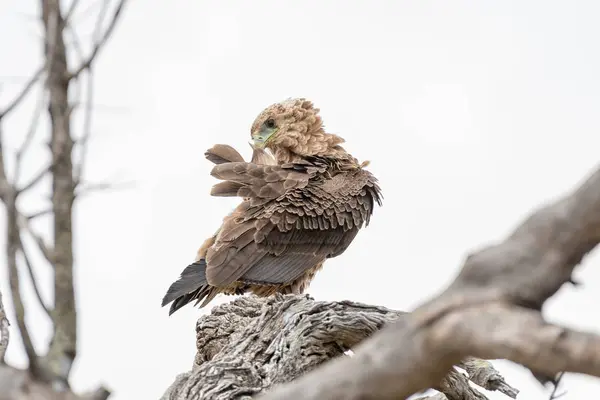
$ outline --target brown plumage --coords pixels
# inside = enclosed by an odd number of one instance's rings
[[[221,227],[211,238],[207,239],[199,250],[195,262],[185,269],[178,280],[172,284],[163,300],[163,306],[171,302],[170,314],[194,300],[203,307],[219,293],[236,294],[251,292],[263,297],[276,293],[303,293],[326,259],[342,254],[362,227],[368,225],[375,203],[381,204],[382,196],[375,177],[341,147],[342,138],[324,131],[319,111],[311,102],[304,99],[290,99],[266,108],[253,123],[251,133],[254,140],[252,161],[247,164],[235,149],[226,145],[216,145],[205,153],[207,159],[216,164],[210,174],[223,181],[212,187],[211,195],[243,197],[243,201],[225,218]]]

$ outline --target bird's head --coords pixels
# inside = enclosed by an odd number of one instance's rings
[[[255,120],[250,131],[254,145],[259,148],[268,148],[276,154],[282,151],[292,153],[300,156],[325,155],[344,141],[340,136],[325,133],[323,129],[323,123],[319,113],[319,109],[314,107],[313,103],[303,98],[295,98],[271,105],[262,111]]]

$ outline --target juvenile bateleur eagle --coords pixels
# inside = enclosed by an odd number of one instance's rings
[[[254,151],[251,162],[246,162],[236,150],[226,145],[216,145],[205,153],[206,157],[215,165],[210,174],[223,181],[212,187],[211,195],[244,198],[233,212],[224,218],[222,227],[198,249],[196,261],[183,270],[179,279],[170,286],[162,302],[163,306],[172,303],[169,315],[193,300],[203,308],[219,293],[240,294],[251,292],[259,296],[268,296],[274,293],[303,293],[326,259],[335,257],[343,253],[363,226],[368,225],[375,203],[381,206],[382,196],[376,178],[364,168],[366,163],[361,164],[341,146],[344,141],[341,137],[325,132],[319,111],[310,101],[301,98],[287,100],[270,106],[261,112],[252,124],[251,133]]]

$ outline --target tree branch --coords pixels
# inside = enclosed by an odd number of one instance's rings
[[[113,183],[109,182],[91,183],[86,183],[78,187],[75,194],[76,198],[80,198],[86,195],[93,193],[115,190],[121,190],[135,187],[135,182],[131,181],[126,181],[124,182],[117,182]]]
[[[53,320],[52,312],[43,299],[39,288],[38,281],[33,270],[33,266],[28,256],[22,240],[20,240],[20,247],[21,253],[25,263],[36,297],[40,306],[46,313],[51,320]]]
[[[5,363],[5,356],[8,346],[10,339],[9,323],[4,307],[2,299],[2,294],[0,291],[0,365]]]
[[[462,361],[458,366],[466,371],[471,381],[489,391],[498,391],[514,399],[515,399],[520,391],[507,384],[504,378],[493,366],[489,361],[484,360],[471,357],[469,357]]]
[[[384,326],[402,317],[406,313],[348,301],[336,302],[317,302],[307,296],[291,295],[277,295],[271,298],[243,297],[214,308],[211,314],[200,318],[197,324],[197,353],[192,371],[179,376],[161,399],[172,400],[228,399],[254,395],[271,386],[288,382],[334,358],[350,359],[344,354]],[[446,394],[449,399],[474,400],[486,399],[483,395],[469,385],[468,377],[452,369],[449,374],[432,386]],[[476,370],[489,371],[491,367],[483,362],[473,366]]]
[[[539,311],[545,300],[571,279],[573,269],[600,241],[600,169],[577,189],[562,199],[535,212],[502,243],[488,247],[468,257],[458,277],[445,291],[410,314],[406,314],[357,347],[353,357],[336,359],[286,385],[276,388],[260,398],[265,400],[286,399],[392,399],[405,398],[438,382],[457,363],[469,356],[511,360],[521,363],[536,373],[551,377],[562,370],[600,376],[600,337],[546,323]]]
[[[0,364],[0,387],[2,390],[0,394],[2,400],[107,400],[109,394],[108,390],[102,387],[90,392],[79,395],[73,393],[70,389],[62,390],[57,390],[56,386],[36,379],[27,371]]]
[[[6,245],[5,252],[7,259],[7,264],[9,280],[9,284],[17,327],[18,327],[23,346],[29,361],[29,368],[33,376],[42,376],[42,372],[39,365],[39,360],[26,324],[26,314],[20,290],[20,286],[17,263],[17,253],[19,248],[20,240],[17,218],[17,210],[16,206],[17,194],[7,178],[4,160],[3,135],[0,117],[0,194],[5,206],[7,220],[6,225]]]
[[[34,136],[37,131],[38,123],[45,105],[45,97],[43,93],[39,99],[35,108],[34,113],[31,119],[29,127],[24,140],[19,148],[16,153],[15,172],[13,179],[13,187],[17,187],[20,178],[20,174],[22,165],[22,160],[25,153],[26,153],[30,146]],[[21,192],[25,191],[27,189],[22,189]]]
[[[71,4],[65,15],[65,24],[67,24],[71,21],[71,17],[72,17],[78,5],[80,0],[72,0]]]
[[[89,144],[89,140],[91,136],[92,109],[93,107],[93,75],[91,70],[89,70],[87,76],[86,101],[84,111],[84,119],[82,135],[78,141],[77,141],[80,147],[80,152],[79,163],[76,165],[74,174],[76,183],[78,185],[82,182]]]
[[[52,213],[52,209],[51,208],[47,208],[45,209],[39,210],[35,212],[25,215],[23,216],[28,220],[26,221],[31,221],[40,217],[51,214]]]
[[[5,200],[5,204],[7,211],[7,238],[6,249],[8,272],[13,305],[15,312],[15,316],[17,325],[24,348],[29,361],[29,368],[33,376],[40,377],[43,375],[39,365],[39,360],[26,323],[26,312],[20,290],[20,286],[17,262],[17,254],[19,247],[19,232],[16,219],[17,212],[15,202],[16,198],[13,194],[9,194]]]
[[[10,183],[7,177],[4,157],[3,134],[2,124],[2,120],[0,117],[0,199],[6,204],[13,192],[13,188]]]
[[[23,230],[31,236],[36,243],[40,251],[47,261],[52,264],[54,261],[54,250],[49,247],[46,243],[42,236],[33,230],[30,223],[30,219],[25,217],[19,213],[18,209],[17,211],[18,225],[21,230]]]
[[[0,120],[11,112],[22,102],[29,92],[38,81],[41,77],[44,71],[44,67],[40,67],[29,80],[14,99],[10,102],[7,105],[3,110],[0,110]]]
[[[29,190],[35,186],[37,184],[52,170],[53,166],[54,165],[49,165],[51,166],[44,167],[27,183],[24,186],[17,189],[19,193],[23,193]]]
[[[100,13],[99,17],[96,23],[95,34],[94,33],[95,43],[91,53],[85,61],[73,72],[69,74],[68,78],[69,80],[77,77],[86,69],[90,68],[95,59],[104,45],[110,37],[122,12],[124,6],[127,0],[120,0],[116,7],[108,26],[104,33],[100,37],[100,30],[108,5],[108,1],[105,1],[103,5],[103,9]]]

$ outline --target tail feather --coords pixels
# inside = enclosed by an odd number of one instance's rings
[[[187,304],[195,300],[198,302],[202,300],[206,297],[212,294],[212,298],[217,294],[215,288],[208,285],[205,274],[206,268],[206,263],[204,258],[187,266],[182,272],[178,280],[171,284],[162,300],[163,307],[172,302],[169,312],[170,316],[176,311]]]

